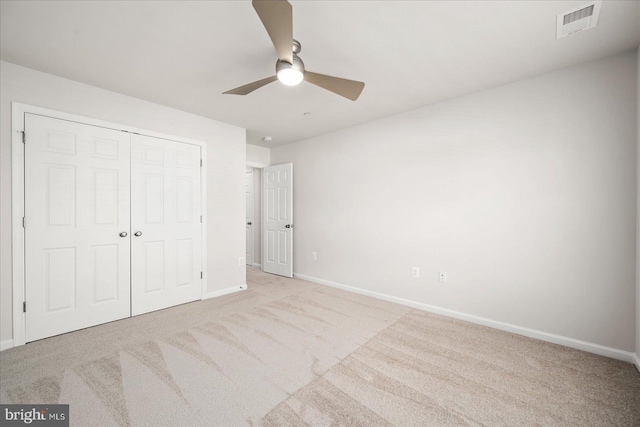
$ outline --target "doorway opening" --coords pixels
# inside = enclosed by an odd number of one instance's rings
[[[247,166],[245,175],[246,219],[246,250],[245,261],[247,266],[261,268],[262,266],[262,247],[262,242],[261,235],[262,231],[261,224],[262,220],[261,215],[261,187],[262,183],[261,178],[261,169]]]

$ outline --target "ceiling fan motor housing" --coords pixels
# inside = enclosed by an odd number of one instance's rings
[[[278,59],[276,63],[276,74],[278,79],[284,84],[288,86],[294,86],[300,83],[304,78],[304,73],[305,71],[304,64],[297,54],[301,51],[301,44],[294,38],[292,48],[292,63]]]
[[[280,71],[286,69],[291,69],[296,70],[304,74],[305,69],[303,61],[299,58],[297,54],[293,53],[293,63],[291,64],[285,61],[277,60],[276,65],[276,75]]]

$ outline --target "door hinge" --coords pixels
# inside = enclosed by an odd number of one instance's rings
[[[204,160],[200,159],[200,167],[204,166],[203,165],[203,161]]]
[[[200,219],[200,223],[203,223],[203,217],[201,214]]]
[[[203,279],[203,272],[201,272],[201,279]]]
[[[27,218],[23,217],[22,222],[22,227],[25,228],[26,228],[26,219]]]
[[[23,312],[27,313],[26,312],[26,302],[27,301],[23,302]]]
[[[21,131],[22,135],[22,143],[25,144],[26,142],[26,133],[25,131]]]

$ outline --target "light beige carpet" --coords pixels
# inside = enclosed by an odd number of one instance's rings
[[[5,403],[70,403],[71,426],[225,426],[250,425],[447,426],[451,425],[496,426],[640,426],[640,374],[633,365],[556,345],[431,314],[304,281],[271,276],[249,268],[247,291],[189,304],[36,342],[0,353],[0,402]]]

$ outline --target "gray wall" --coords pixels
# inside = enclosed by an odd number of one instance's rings
[[[4,347],[12,338],[11,205],[11,107],[12,101],[137,127],[143,129],[204,141],[208,144],[208,191],[207,198],[208,210],[207,261],[208,274],[206,291],[210,293],[245,284],[245,267],[238,267],[238,257],[244,256],[245,235],[244,226],[244,172],[246,159],[245,130],[237,127],[169,108],[18,66],[5,62],[0,62],[0,118],[1,122],[0,147],[1,156],[0,191],[0,341]]]
[[[636,193],[636,51],[524,80],[271,150],[271,164],[294,162],[295,266],[296,273],[565,337],[632,352],[635,345]],[[438,270],[448,272],[448,283],[438,282]],[[411,278],[412,265],[421,268],[421,278]],[[317,261],[312,261],[311,252],[317,252]]]
[[[262,147],[249,144],[246,144],[246,161],[253,164],[252,166],[256,166],[256,164],[260,164],[262,166],[266,166],[270,164],[270,149]]]

